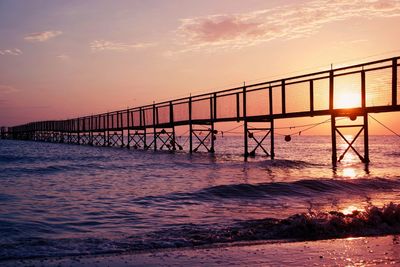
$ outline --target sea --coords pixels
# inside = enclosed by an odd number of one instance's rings
[[[27,141],[0,140],[0,261],[46,257],[105,254],[220,245],[230,245],[242,242],[290,242],[300,240],[315,240],[347,237],[395,234],[400,232],[400,139],[396,136],[370,136],[370,165],[362,164],[351,148],[337,167],[333,167],[331,161],[331,140],[329,136],[294,136],[290,142],[286,142],[283,137],[276,137],[275,160],[259,153],[245,161],[243,157],[243,138],[239,136],[218,136],[215,145],[215,153],[199,152],[191,154],[187,152],[187,137],[179,137],[178,142],[185,143],[182,151],[147,151],[113,147],[100,147]],[[338,144],[340,154],[347,146],[342,142]],[[362,142],[355,145],[362,153]]]

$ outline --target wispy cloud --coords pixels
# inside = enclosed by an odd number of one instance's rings
[[[132,43],[134,44],[127,43],[117,42],[102,40],[95,40],[90,43],[90,47],[93,52],[106,51],[106,50],[117,51],[126,51],[132,49],[141,49],[151,47],[156,45],[153,43]]]
[[[187,50],[194,50],[202,48],[238,48],[250,46],[260,43],[278,39],[289,39],[305,37],[316,33],[325,25],[332,22],[345,20],[353,18],[365,18],[372,19],[376,18],[400,16],[400,0],[350,0],[346,1],[336,0],[314,0],[301,4],[297,4],[281,6],[252,12],[235,14],[221,14],[202,17],[190,18],[181,20],[181,24],[177,31],[181,45]]]
[[[18,91],[15,87],[8,85],[1,85],[0,83],[0,95],[2,95],[16,92]]]
[[[24,38],[26,41],[37,42],[43,42],[56,37],[62,34],[62,31],[45,31],[41,32],[37,32],[26,35]]]
[[[70,56],[66,54],[59,54],[61,55],[57,55],[56,57],[61,60],[63,61],[67,61],[70,60]]]
[[[7,106],[0,106],[0,109],[8,109],[6,110],[15,109],[21,110],[21,109],[25,110],[38,109],[49,109],[53,106],[47,105],[49,106],[14,106],[8,105],[10,106],[5,105]],[[8,101],[4,101],[5,103]]]
[[[368,42],[368,40],[366,39],[357,39],[353,40],[345,40],[337,41],[337,42],[333,44],[333,46],[338,47],[342,46],[346,46]]]
[[[8,55],[13,56],[18,56],[22,54],[22,51],[20,49],[14,48],[12,49],[8,49],[0,50],[0,56],[4,56]]]

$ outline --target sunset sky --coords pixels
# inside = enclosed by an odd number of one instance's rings
[[[305,1],[225,0],[182,1],[172,0],[125,1],[119,0],[28,1],[0,0],[0,125],[13,125],[36,120],[62,119],[148,104],[157,101],[226,88],[242,84],[305,73],[342,65],[400,55],[400,1],[392,0]],[[400,131],[398,120],[393,115],[380,117],[389,125]],[[379,128],[373,133],[386,133],[384,129]]]

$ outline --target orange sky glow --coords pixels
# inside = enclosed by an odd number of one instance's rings
[[[200,93],[215,91],[237,86],[313,72],[351,64],[400,55],[399,43],[400,39],[400,0],[364,0],[332,1],[320,0],[300,1],[286,0],[280,1],[240,0],[200,1],[157,0],[145,1],[93,1],[21,1],[3,0],[0,4],[0,125],[11,126],[32,121],[66,119],[143,105]],[[348,91],[335,99],[335,105],[345,108],[360,105],[358,98],[351,92],[358,88],[354,82],[344,80],[341,87]],[[399,113],[372,115],[396,131],[400,133]],[[279,120],[277,126],[305,124],[323,121],[324,117]],[[370,134],[392,134],[372,120]],[[308,134],[329,134],[329,124],[311,130]],[[366,101],[387,101],[378,95]],[[234,123],[220,128],[230,128]]]

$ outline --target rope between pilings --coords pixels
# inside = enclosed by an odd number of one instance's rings
[[[375,118],[371,115],[367,115],[370,117],[382,126],[391,132],[398,137],[400,137],[400,135],[395,132],[395,131],[391,129],[387,126],[385,125],[381,122]]]

